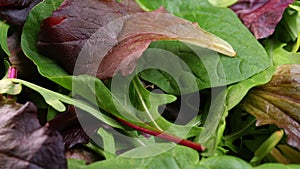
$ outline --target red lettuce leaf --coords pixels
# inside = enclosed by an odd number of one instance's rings
[[[42,24],[39,39],[38,46],[41,53],[55,60],[70,73],[73,73],[76,62],[76,74],[87,74],[94,75],[102,79],[110,78],[119,71],[124,75],[131,73],[135,67],[136,62],[152,41],[161,40],[180,40],[211,49],[229,55],[234,56],[235,52],[228,43],[213,35],[202,30],[198,25],[166,13],[162,13],[163,9],[153,12],[137,12],[136,8],[132,9],[128,6],[114,1],[100,0],[65,0],[59,9],[54,12],[52,16],[44,20]],[[85,50],[81,51],[85,45],[91,45]],[[81,54],[81,58],[77,57]]]
[[[37,108],[33,104],[28,102],[24,105],[20,105],[9,99],[6,99],[0,95],[0,160],[1,168],[44,168],[48,169],[57,168],[66,168],[66,158],[65,158],[63,142],[61,135],[56,131],[50,130],[48,125],[41,127],[37,118]]]
[[[43,0],[0,0],[0,19],[5,20],[9,23],[15,25],[23,25],[28,15],[32,8],[40,2]]]
[[[236,13],[243,22],[248,28],[255,36],[258,40],[259,39],[265,38],[273,34],[275,28],[281,19],[284,11],[288,6],[290,4],[294,2],[294,0],[239,0],[237,3],[232,6],[231,7],[232,10],[236,12]]]
[[[288,144],[297,148],[300,150],[300,91],[300,65],[291,64],[293,65],[283,65],[278,68],[271,80],[268,84],[261,86],[255,88],[251,90],[241,104],[242,108],[249,113],[256,117],[258,126],[269,124],[274,124],[283,129],[288,136]]]

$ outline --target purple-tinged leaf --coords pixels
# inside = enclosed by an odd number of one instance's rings
[[[9,37],[8,38],[7,43],[8,41],[8,46],[11,56],[10,54],[9,60],[11,64],[11,65],[16,67],[18,71],[18,78],[24,79],[32,81],[36,80],[38,79],[39,81],[41,77],[38,73],[38,71],[36,67],[32,61],[25,56],[21,48],[20,43],[21,31],[19,30]]]
[[[37,118],[37,108],[33,104],[28,102],[24,105],[20,105],[9,99],[6,99],[0,95],[0,160],[1,168],[35,168],[39,169],[66,168],[66,158],[65,160],[63,141],[61,135],[56,131],[49,129],[49,125],[47,124],[43,127],[41,127]]]
[[[28,6],[33,0],[0,0],[0,7],[15,7],[20,8]]]
[[[300,65],[292,64],[290,65],[283,65],[278,68],[274,75],[272,79],[268,84],[261,86],[255,88],[251,90],[241,104],[242,108],[249,113],[256,117],[258,126],[270,124],[274,124],[283,129],[288,136],[288,144],[299,149],[300,151],[300,91]]]
[[[273,34],[275,28],[281,19],[284,11],[288,6],[290,4],[294,2],[294,0],[239,0],[237,3],[232,6],[231,7],[232,11],[233,9],[239,17],[248,28],[255,36],[258,40],[259,39],[265,38]]]
[[[40,2],[43,0],[0,0],[0,19],[5,20],[9,23],[15,25],[23,25],[28,15],[32,8]]]
[[[76,73],[95,75],[99,78],[104,79],[109,78],[118,72],[124,75],[131,73],[135,67],[137,61],[152,41],[163,40],[179,40],[214,50],[231,56],[235,56],[235,52],[229,44],[221,39],[201,29],[198,25],[167,13],[161,12],[162,10],[151,12],[139,12],[135,9],[130,9],[122,4],[114,1],[96,0],[65,0],[59,9],[54,12],[52,16],[44,20],[42,24],[38,45],[41,53],[55,60],[70,73],[73,73],[74,66],[76,65]],[[84,46],[89,44],[92,50],[85,51],[81,51]],[[83,59],[78,57],[80,53],[87,54]],[[80,59],[80,63],[76,63]]]

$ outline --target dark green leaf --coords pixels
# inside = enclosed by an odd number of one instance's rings
[[[129,168],[134,169],[146,169],[150,168],[171,169],[194,168],[197,163],[199,159],[198,153],[192,149],[180,146],[177,146],[168,151],[164,147],[175,146],[171,144],[155,144],[133,150],[129,154],[128,152],[129,157],[122,157],[122,156],[115,159],[102,161],[95,163],[85,167],[85,169],[101,169],[112,168],[125,169]],[[145,153],[149,155],[153,155],[145,157],[145,154],[143,158],[133,157],[135,158],[129,158],[135,154],[142,154]],[[159,150],[159,148],[166,151],[159,151],[162,153],[152,156],[157,153],[156,150]]]
[[[159,48],[171,51],[185,61],[197,78],[198,86],[200,90],[206,88],[227,85],[244,80],[268,68],[271,64],[269,57],[264,49],[241,22],[231,10],[224,8],[219,8],[209,5],[207,1],[173,1],[171,2],[159,0],[153,1],[139,0],[138,2],[145,8],[149,10],[153,10],[162,5],[166,7],[171,13],[189,20],[193,22],[198,22],[202,28],[217,35],[231,44],[234,49],[237,53],[237,57],[233,58],[225,57],[213,52],[189,45],[187,46],[181,43],[175,42],[159,42],[152,45],[153,48]],[[177,84],[172,80],[166,79],[171,85],[167,87],[161,83],[163,77],[167,76],[165,74],[156,71],[156,72],[142,74],[142,78],[156,84],[169,93],[177,94],[178,92],[174,93],[174,88],[171,87]],[[175,67],[182,71],[179,67]]]
[[[197,135],[196,141],[204,145],[207,149],[208,150],[201,154],[204,156],[212,156],[216,153],[224,132],[226,123],[225,120],[228,114],[228,112],[227,108],[225,104],[226,92],[224,88],[220,88],[219,90],[215,91],[214,96],[209,109],[208,111],[208,115],[203,126],[204,129],[198,137]]]
[[[7,42],[7,38],[8,34],[6,33],[8,33],[9,25],[4,22],[0,20],[0,46],[7,55],[10,56],[10,52],[8,48]]]

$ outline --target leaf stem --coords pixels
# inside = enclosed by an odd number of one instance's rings
[[[179,137],[172,135],[162,131],[152,130],[144,128],[145,127],[138,126],[132,123],[120,118],[116,117],[117,120],[125,125],[134,129],[151,135],[156,136],[163,139],[180,144],[181,145],[189,147],[194,149],[200,152],[203,152],[206,148],[202,145],[189,140],[183,139]]]

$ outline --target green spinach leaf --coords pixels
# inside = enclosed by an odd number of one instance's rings
[[[176,1],[172,2],[160,0],[151,1],[142,0],[138,0],[139,4],[148,10],[152,10],[156,9],[160,6],[164,6],[172,13],[178,16],[197,23],[204,29],[215,34],[228,42],[238,54],[235,58],[229,58],[208,50],[197,47],[176,42],[161,42],[153,43],[151,47],[154,48],[160,48],[169,51],[171,51],[181,58],[191,69],[193,73],[198,79],[198,86],[200,90],[206,88],[227,85],[244,80],[262,71],[271,66],[270,60],[265,50],[240,21],[236,15],[229,9],[215,7],[211,5],[206,1]],[[163,86],[161,82],[162,78],[167,75],[156,70],[154,72],[142,74],[141,77],[146,80],[156,84],[167,92],[176,94],[179,92],[174,92],[174,88]],[[168,86],[176,86],[176,83],[168,78],[164,81],[169,81],[170,85]]]

